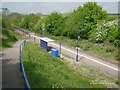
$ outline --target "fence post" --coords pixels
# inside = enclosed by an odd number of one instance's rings
[[[24,40],[24,47],[26,44],[26,40]]]
[[[40,41],[40,48],[41,46],[41,39]]]
[[[30,32],[29,34],[29,40],[31,37]]]
[[[21,44],[20,47],[20,70],[22,70],[21,67]]]
[[[35,42],[35,36],[34,38],[34,44]]]
[[[24,68],[22,61],[22,50],[26,44],[26,39],[21,43],[20,48],[20,68],[24,78],[24,85],[26,90],[31,90],[30,86],[28,82],[26,74]]]

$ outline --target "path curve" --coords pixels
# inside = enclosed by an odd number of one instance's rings
[[[20,45],[22,42],[22,40],[20,40],[15,43],[17,44],[15,44],[10,48],[9,48],[4,51],[3,50],[2,59],[2,88],[24,88],[24,82],[21,71],[20,70],[20,61],[19,57],[20,53]]]

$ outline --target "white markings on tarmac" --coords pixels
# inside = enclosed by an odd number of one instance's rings
[[[100,64],[110,68],[115,70],[118,71],[118,69],[109,65],[105,64],[94,59],[84,55],[78,54],[78,55],[86,58],[90,60]],[[77,53],[73,51],[65,48],[63,47],[61,47],[61,48],[70,52],[74,54],[75,54]],[[41,38],[39,37],[34,35],[30,35],[39,39]],[[57,44],[51,43],[49,43],[54,45],[58,47],[59,47]]]

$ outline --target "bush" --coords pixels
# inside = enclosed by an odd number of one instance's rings
[[[119,37],[118,32],[118,23],[117,22],[119,21],[116,20],[112,20],[114,21],[106,21],[108,22],[103,21],[97,24],[97,28],[93,30],[90,31],[91,34],[90,35],[89,40],[93,42],[102,43],[106,41],[106,40],[109,41],[109,42],[114,44],[115,46],[118,42]]]
[[[114,52],[114,48],[115,49],[113,46],[109,46],[107,47],[106,48],[106,52]]]
[[[79,28],[81,32],[82,35],[80,36],[86,39],[87,38],[88,38],[90,33],[88,32],[95,29],[93,28],[96,28],[97,22],[100,20],[102,20],[106,18],[107,16],[107,12],[103,10],[102,11],[102,7],[98,5],[96,4],[98,3],[93,2],[89,2],[85,4],[84,3],[83,7],[80,6],[76,11],[76,15],[77,13],[76,18],[78,19],[75,19],[79,21],[79,25],[83,27],[82,28],[85,29],[81,31],[81,30],[80,26]]]
[[[45,21],[45,28],[48,33],[52,35],[58,36],[62,34],[62,29],[63,31],[62,27],[63,23],[63,19],[62,15],[56,12],[51,13],[53,14],[48,15]]]

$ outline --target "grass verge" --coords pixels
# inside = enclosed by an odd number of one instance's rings
[[[103,85],[90,84],[92,80],[86,77],[81,75],[80,72],[76,71],[72,68],[69,67],[67,62],[65,62],[61,59],[60,59],[53,57],[48,53],[41,48],[40,48],[38,44],[34,44],[29,42],[28,41],[24,49],[22,54],[23,62],[27,77],[30,84],[31,88],[105,88],[105,86]]]
[[[2,28],[2,32],[0,36],[0,38],[2,41],[1,40],[2,44],[0,47],[0,51],[10,47],[14,44],[15,44],[16,41],[20,39],[21,39],[25,38],[20,34],[18,33],[13,31],[13,30],[6,28]]]

